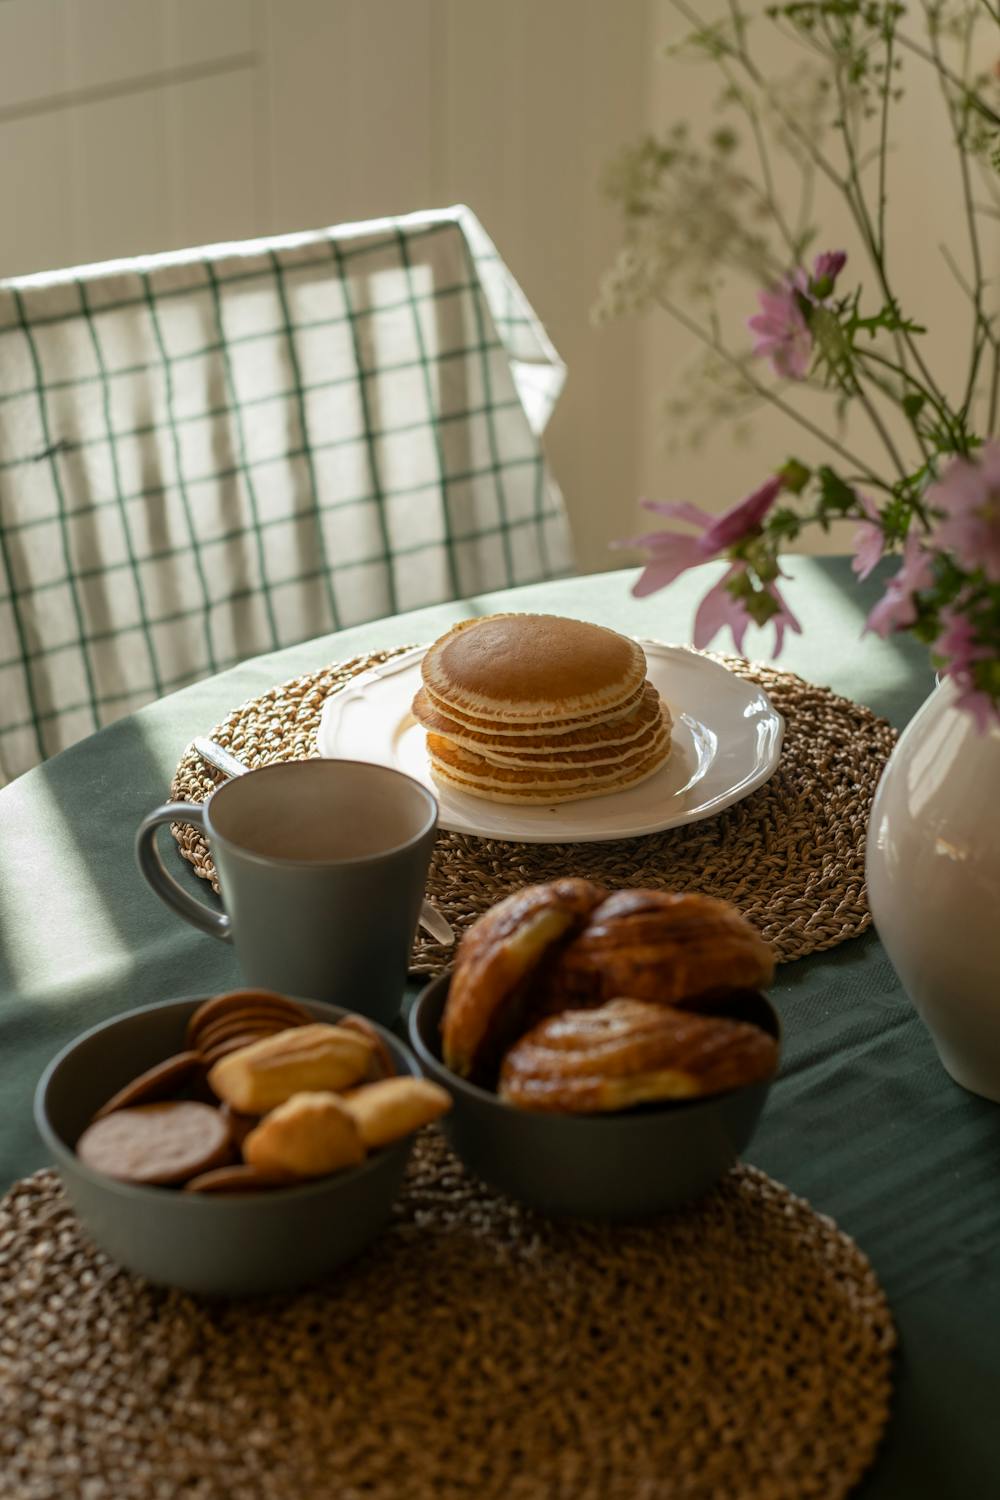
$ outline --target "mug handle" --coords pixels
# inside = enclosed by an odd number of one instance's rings
[[[145,817],[139,827],[135,841],[135,856],[139,868],[149,885],[168,907],[200,930],[224,941],[232,940],[232,924],[228,915],[216,912],[192,896],[168,873],[156,844],[156,830],[161,824],[175,822],[189,823],[205,830],[205,807],[201,804],[177,802],[162,805]]]

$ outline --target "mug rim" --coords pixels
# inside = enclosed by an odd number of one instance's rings
[[[304,870],[340,868],[370,864],[412,849],[436,829],[439,813],[439,804],[435,793],[421,781],[405,772],[379,763],[355,759],[315,756],[275,762],[247,770],[243,775],[231,777],[215,788],[203,804],[206,835],[237,852],[241,857],[265,866],[283,866]],[[211,819],[211,807],[216,798],[229,788],[244,783],[248,777],[278,772],[290,767],[320,765],[328,766],[342,765],[380,773],[407,783],[418,790],[426,800],[428,816],[415,834],[405,840],[373,853],[342,857],[320,858],[295,858],[283,855],[261,853],[227,836],[214,826]]]

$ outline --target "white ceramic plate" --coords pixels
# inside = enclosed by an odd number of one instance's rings
[[[325,701],[318,734],[318,748],[324,757],[374,761],[406,772],[431,788],[439,800],[441,828],[501,840],[544,843],[589,842],[638,836],[709,817],[748,795],[772,776],[780,751],[785,723],[764,692],[708,658],[687,649],[643,640],[650,678],[670,708],[674,720],[671,756],[661,769],[630,790],[556,805],[523,806],[491,802],[437,785],[431,775],[424,730],[413,718],[409,707],[421,683],[420,662],[426,647],[416,648],[357,677]]]

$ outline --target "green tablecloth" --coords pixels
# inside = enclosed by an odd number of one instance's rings
[[[894,1415],[878,1460],[859,1493],[873,1497],[987,1497],[1000,1488],[1000,1247],[1000,1108],[963,1092],[944,1073],[875,936],[781,968],[773,992],[785,1022],[784,1069],[747,1157],[836,1219],[869,1253],[891,1301],[901,1338]],[[175,765],[194,734],[207,731],[235,706],[288,677],[367,650],[430,639],[471,609],[536,608],[589,618],[632,633],[688,641],[695,601],[718,571],[711,567],[644,602],[630,598],[631,574],[615,573],[538,585],[378,621],[251,661],[149,706],[63,753],[0,791],[0,1091],[5,1113],[0,1174],[5,1183],[46,1161],[29,1116],[32,1090],[46,1060],[78,1031],[128,1006],[228,987],[238,980],[231,951],[173,917],[143,885],[132,862],[132,834],[142,814],[164,799]],[[924,652],[909,641],[859,640],[864,614],[879,592],[878,576],[859,588],[843,560],[791,559],[788,597],[805,631],[790,640],[781,665],[866,703],[902,727],[933,685]]]

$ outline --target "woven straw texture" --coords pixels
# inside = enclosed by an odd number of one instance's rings
[[[0,1497],[12,1500],[482,1500],[808,1500],[835,1500],[848,1493],[871,1461],[887,1418],[894,1332],[884,1296],[864,1255],[834,1224],[753,1167],[736,1167],[707,1199],[684,1213],[639,1226],[561,1225],[519,1209],[471,1181],[432,1130],[421,1137],[391,1228],[356,1262],[320,1289],[249,1303],[203,1303],[120,1273],[82,1239],[53,1171],[44,1171],[17,1185],[0,1206],[0,1379],[7,1409],[0,1434]]]
[[[697,890],[733,902],[772,944],[779,961],[788,961],[856,937],[870,925],[864,878],[866,827],[873,794],[896,737],[892,727],[867,709],[790,674],[736,657],[716,656],[729,669],[764,687],[787,723],[779,767],[766,785],[716,817],[654,835],[605,843],[549,845],[509,843],[444,832],[438,835],[427,886],[428,897],[460,932],[493,903],[521,885],[574,873],[610,886]],[[325,699],[353,675],[396,654],[389,651],[359,658],[290,680],[234,710],[210,734],[250,766],[315,755],[318,725]],[[171,788],[172,799],[203,802],[222,778],[189,749],[178,767]],[[189,825],[173,826],[181,852],[199,875],[216,883],[210,853],[201,832]],[[413,970],[431,974],[443,971],[450,959],[450,951],[420,936],[413,955]]]

